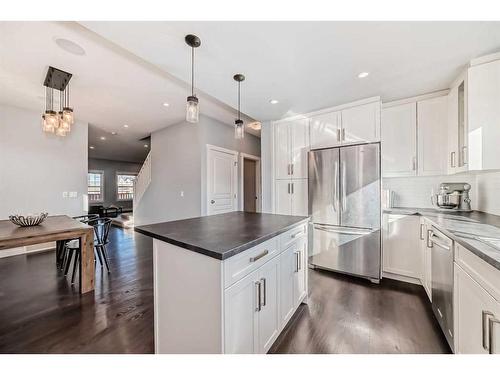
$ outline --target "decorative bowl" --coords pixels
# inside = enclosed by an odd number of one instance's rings
[[[29,214],[24,216],[22,215],[10,215],[9,218],[10,221],[15,224],[22,227],[26,227],[35,226],[41,224],[48,215],[48,213],[41,213],[37,215],[33,214]]]

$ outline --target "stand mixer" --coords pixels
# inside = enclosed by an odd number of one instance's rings
[[[432,203],[440,208],[445,210],[462,211],[466,212],[471,211],[471,207],[470,203],[469,192],[471,188],[471,185],[467,183],[440,183],[439,190],[438,194],[431,196]]]

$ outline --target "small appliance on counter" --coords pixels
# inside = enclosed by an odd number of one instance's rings
[[[441,209],[458,211],[462,211],[466,212],[471,211],[471,207],[470,203],[469,192],[471,188],[471,185],[467,183],[441,183],[439,187],[439,193],[431,196],[432,203]]]

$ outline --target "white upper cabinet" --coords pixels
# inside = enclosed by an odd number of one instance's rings
[[[500,60],[498,60],[471,66],[468,71],[468,146],[468,170],[481,170],[500,169],[500,149],[498,148],[500,136]]]
[[[310,118],[310,135],[311,149],[315,149],[333,147],[341,145],[341,112],[330,112],[315,116]]]
[[[380,141],[380,101],[357,106],[342,110],[341,115],[342,126],[341,133],[341,139],[343,144]]]
[[[441,96],[435,98],[419,101],[417,103],[417,118],[418,160],[418,175],[422,176],[439,175],[444,175],[447,171],[447,156],[445,152],[448,138],[448,128],[447,124],[448,118],[447,96]]]
[[[467,106],[467,86],[466,71],[461,76],[457,78],[451,87],[448,96],[448,141],[447,168],[448,174],[452,174],[465,171],[467,170],[468,152],[467,143],[468,145]]]
[[[308,119],[298,119],[298,120],[279,122],[274,124],[275,175],[275,179],[307,178],[307,153],[309,149],[309,134]]]
[[[392,177],[415,176],[417,172],[416,167],[417,144],[416,139],[416,102],[403,104],[382,108],[381,146],[382,148],[382,173],[384,177]]]

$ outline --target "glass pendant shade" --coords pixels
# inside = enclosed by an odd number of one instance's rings
[[[71,123],[68,121],[69,119],[65,117],[63,112],[59,112],[59,125],[58,129],[61,129],[67,133],[68,132],[71,130]]]
[[[239,119],[237,120],[235,120],[235,139],[243,139],[244,137],[244,130],[243,121]]]
[[[70,125],[74,124],[74,118],[73,109],[68,107],[64,107],[62,113],[62,120]]]
[[[194,96],[190,96],[187,98],[186,117],[186,121],[192,123],[198,123],[199,119],[199,106],[198,99]]]
[[[54,133],[54,132],[58,127],[58,119],[57,114],[55,111],[47,110],[42,117],[42,121],[43,131],[45,132]]]
[[[60,126],[55,130],[55,134],[58,136],[62,136],[62,137],[66,136],[66,135],[68,131],[67,131]]]

